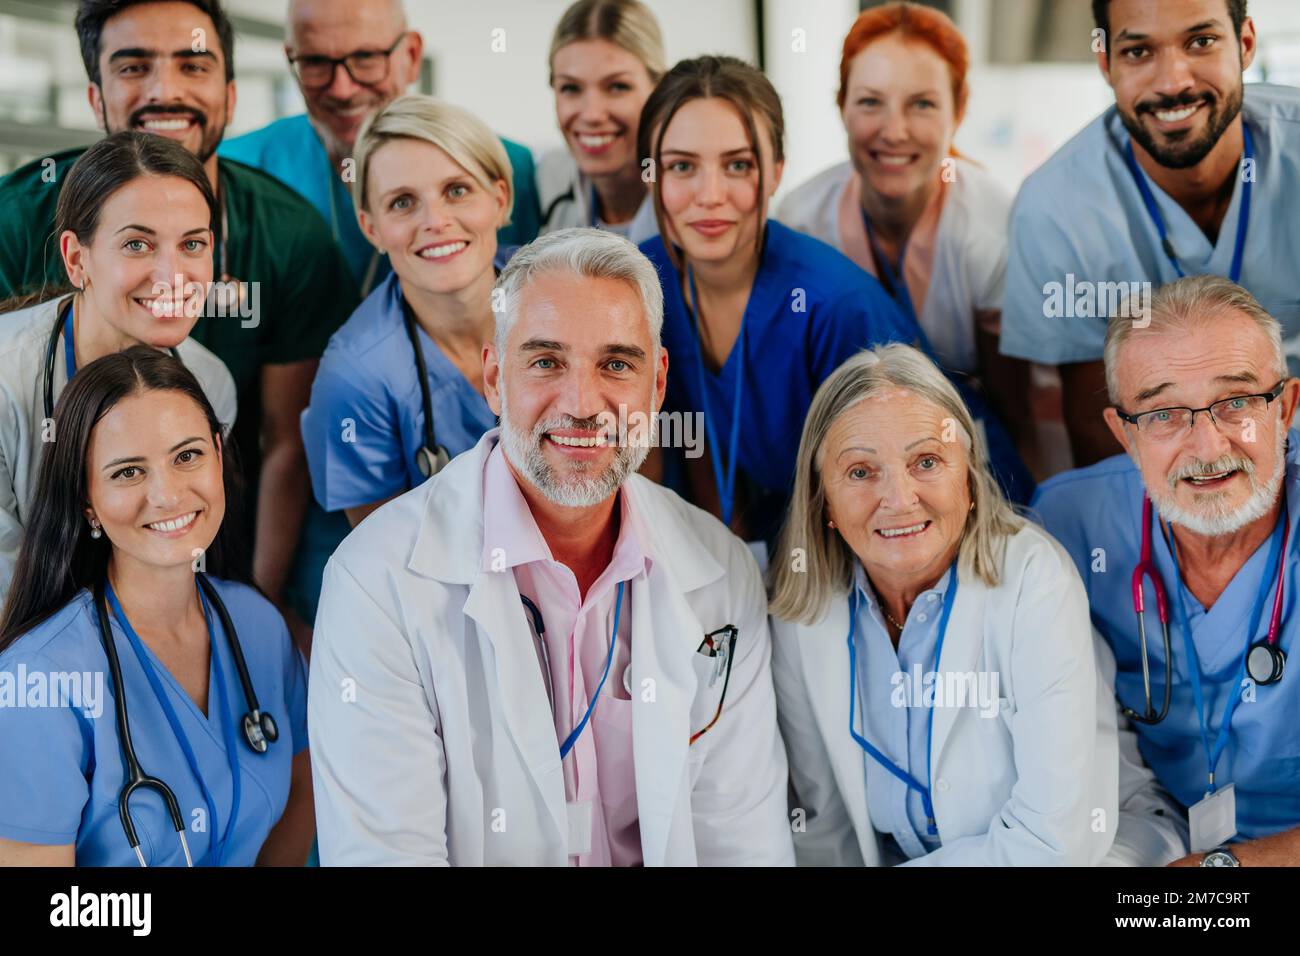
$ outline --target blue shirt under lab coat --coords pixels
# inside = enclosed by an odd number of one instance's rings
[[[1274,593],[1273,568],[1267,566],[1271,542],[1267,539],[1242,567],[1208,612],[1184,587],[1183,594],[1199,663],[1211,746],[1218,735],[1228,694],[1243,694],[1231,719],[1229,740],[1216,768],[1216,786],[1234,783],[1238,837],[1250,840],[1300,825],[1300,675],[1288,671],[1279,682],[1268,686],[1238,686],[1237,677],[1247,644],[1266,636]],[[1059,475],[1041,485],[1033,507],[1046,529],[1061,542],[1076,563],[1088,593],[1093,622],[1112,647],[1117,661],[1116,693],[1121,702],[1141,713],[1145,707],[1137,625],[1130,582],[1141,549],[1143,488],[1138,471],[1127,456],[1116,456],[1084,469]],[[1199,801],[1206,792],[1208,763],[1192,694],[1173,559],[1156,522],[1152,525],[1152,555],[1168,595],[1173,666],[1171,707],[1165,720],[1153,726],[1135,722],[1141,753],[1162,784],[1186,807]],[[1292,652],[1300,619],[1297,615],[1296,576],[1300,571],[1297,524],[1300,520],[1300,432],[1290,431],[1284,487],[1289,509],[1290,537],[1286,557],[1286,583],[1279,643],[1284,652]],[[1165,657],[1152,586],[1147,582],[1146,632],[1154,705],[1159,708],[1163,694]],[[1270,579],[1259,624],[1251,636],[1246,632],[1266,574]]]
[[[301,425],[315,498],[327,512],[373,503],[411,489],[425,480],[415,456],[424,443],[424,415],[418,371],[404,322],[399,278],[391,273],[330,339],[313,384],[309,406],[302,412]],[[496,418],[484,398],[417,323],[417,334],[427,366],[435,439],[452,457],[474,446],[483,433],[496,426]]]
[[[855,728],[865,739],[923,786],[930,786],[929,763],[930,726],[934,706],[915,706],[917,700],[924,701],[927,675],[935,673],[938,628],[952,572],[945,573],[936,585],[916,596],[895,649],[873,590],[860,563],[855,562],[855,586],[858,592],[858,611],[854,634],[858,657],[858,704],[865,719]],[[874,829],[892,838],[905,860],[925,855],[940,845],[939,837],[927,834],[927,819],[920,795],[863,751],[868,811]]]
[[[213,836],[225,833],[234,796],[223,722],[234,727],[240,767],[240,806],[225,855],[225,865],[251,866],[284,810],[290,790],[292,757],[307,747],[305,666],[279,613],[271,603],[246,585],[210,577],[234,622],[260,707],[275,719],[281,736],[264,754],[254,753],[244,740],[241,721],[248,710],[229,645],[214,609],[211,615],[212,664],[206,716],[144,642],[145,659],[156,674],[196,758],[204,782],[214,796],[217,819],[209,820],[206,800],[135,653],[111,609],[108,613],[121,666],[134,748],[145,773],[161,778],[173,790],[188,828],[186,837],[195,866],[208,864]],[[91,592],[83,589],[63,608],[0,653],[0,839],[47,845],[74,844],[77,866],[138,866],[117,813],[124,772],[114,711],[115,697]],[[147,866],[185,866],[184,854],[162,798],[152,789],[138,789],[131,797],[130,810]],[[38,696],[38,686],[53,687],[54,675],[78,675],[81,692]],[[217,674],[224,685],[225,709],[221,708]]]
[[[1113,105],[1061,148],[1023,183],[1012,210],[1000,346],[1004,354],[1054,364],[1101,360],[1107,313],[1099,299],[1118,301],[1118,289],[1101,283],[1153,283],[1156,288],[1177,278],[1126,159],[1129,137]],[[1250,211],[1240,281],[1282,325],[1292,374],[1300,373],[1300,291],[1295,282],[1295,250],[1300,247],[1300,88],[1267,84],[1246,84],[1242,115],[1253,136],[1255,155]],[[1210,274],[1229,277],[1242,204],[1243,176],[1238,176],[1215,243],[1150,177],[1146,177],[1185,275]]]

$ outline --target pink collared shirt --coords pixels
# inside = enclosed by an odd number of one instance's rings
[[[569,812],[584,820],[585,806],[590,808],[590,852],[568,857],[572,866],[630,866],[643,864],[638,818],[632,744],[632,701],[623,681],[631,659],[631,580],[648,572],[650,563],[637,532],[637,518],[628,495],[619,493],[619,532],[610,563],[582,600],[573,571],[553,558],[506,459],[500,443],[490,453],[485,470],[484,569],[512,570],[520,594],[533,600],[542,614],[554,696],[554,718],[558,747],[581,720],[606,668],[618,584],[625,581],[612,664],[589,721],[562,765]]]

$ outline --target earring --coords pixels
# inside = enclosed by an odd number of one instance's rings
[[[828,520],[827,525],[828,528],[832,529],[837,528],[833,520]]]
[[[102,533],[99,523],[92,519],[90,521],[91,530],[90,534],[93,539],[98,539],[102,537]]]

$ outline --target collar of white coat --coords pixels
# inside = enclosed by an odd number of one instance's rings
[[[484,540],[483,516],[485,506],[483,477],[489,455],[499,440],[499,427],[485,433],[474,448],[456,457],[439,474],[422,486],[426,491],[420,526],[406,566],[414,574],[451,584],[471,585],[481,572],[480,561]],[[722,578],[725,572],[708,547],[691,533],[689,525],[665,505],[673,493],[636,474],[623,484],[621,491],[630,497],[633,512],[638,516],[638,535],[655,569],[669,575],[683,593],[700,589]]]

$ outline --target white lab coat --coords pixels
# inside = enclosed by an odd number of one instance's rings
[[[933,722],[932,797],[942,847],[909,863],[920,865],[1087,865],[1101,863],[1117,840],[1119,857],[1105,862],[1162,863],[1164,821],[1153,814],[1166,805],[1144,801],[1154,780],[1126,774],[1125,798],[1138,813],[1120,823],[1116,712],[1109,679],[1099,675],[1095,644],[1085,592],[1070,558],[1043,529],[1028,523],[1008,540],[1000,583],[995,589],[963,575],[943,648],[939,672],[995,672],[999,679],[998,716],[987,718],[975,707],[937,707]],[[806,831],[794,835],[800,865],[882,865],[880,838],[869,817],[865,779],[866,756],[849,734],[848,600],[835,599],[821,620],[812,626],[773,620],[773,665],[781,727],[791,762],[792,808],[804,810]],[[1130,761],[1137,755],[1130,731],[1124,755]]]
[[[537,654],[513,574],[482,569],[484,467],[498,432],[494,430],[432,479],[376,511],[356,528],[327,564],[314,633],[309,694],[309,718],[320,856],[324,865],[415,864],[490,865],[565,865],[568,858],[566,798],[558,744]],[[786,809],[787,766],[776,723],[764,590],[750,551],[714,519],[639,475],[624,484],[639,516],[652,570],[631,583],[632,743],[641,841],[645,865],[791,864],[794,858]],[[707,687],[712,661],[696,653],[705,633],[729,623],[740,629],[723,716],[695,745],[688,738],[711,719],[723,682]]]
[[[10,585],[35,490],[42,449],[57,434],[45,421],[44,392],[49,340],[55,320],[68,296],[61,296],[24,309],[0,315],[0,602]],[[223,361],[192,338],[186,338],[175,349],[182,362],[198,381],[227,433],[235,421],[237,409],[235,382]],[[56,403],[67,381],[63,335],[59,335],[53,367],[53,398]]]

